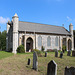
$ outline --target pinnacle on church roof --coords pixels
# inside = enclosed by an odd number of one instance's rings
[[[10,20],[7,21],[10,22]]]
[[[72,23],[69,24],[72,25]]]
[[[17,13],[16,12],[14,16],[18,17]]]
[[[17,19],[18,17],[18,16],[15,12],[15,14],[12,18],[16,17]]]

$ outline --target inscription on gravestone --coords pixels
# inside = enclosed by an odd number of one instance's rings
[[[54,60],[52,60],[48,63],[47,70],[47,75],[57,75],[57,65]]]
[[[38,71],[38,63],[37,58],[38,60],[37,53],[35,51],[33,54],[33,69],[37,71]]]

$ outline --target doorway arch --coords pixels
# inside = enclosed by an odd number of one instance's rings
[[[26,41],[26,52],[29,52],[30,48],[32,51],[33,47],[33,40],[30,36]]]
[[[72,43],[70,39],[68,41],[68,50],[71,50],[72,46]]]

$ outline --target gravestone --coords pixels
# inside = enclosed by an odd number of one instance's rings
[[[45,52],[45,57],[47,57],[47,52]]]
[[[55,57],[58,57],[58,51],[56,49],[55,53]]]
[[[37,53],[35,51],[33,54],[33,69],[37,71],[38,71],[38,63],[37,58],[38,60],[37,55]]]
[[[63,56],[63,52],[60,52],[60,58],[64,57]]]
[[[48,63],[47,70],[47,75],[57,75],[57,65],[54,60],[52,60]]]
[[[71,50],[69,50],[67,54],[67,56],[71,56]]]
[[[69,67],[71,68],[65,67],[65,74],[63,75],[75,75],[75,67]]]
[[[27,65],[30,65],[31,64],[31,60],[29,58],[28,61]]]
[[[61,50],[63,51],[64,54],[65,52],[65,50]]]
[[[72,51],[72,56],[75,56],[75,50]]]

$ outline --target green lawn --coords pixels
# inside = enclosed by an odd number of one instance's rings
[[[2,51],[0,51],[0,59],[2,59],[13,55],[13,54],[8,52]]]
[[[3,52],[1,50],[0,55],[0,75],[47,75],[47,64],[52,60],[54,60],[57,64],[57,71],[58,69],[57,74],[60,75],[64,75],[64,70],[66,66],[72,67],[70,66],[75,66],[75,57],[69,56],[67,56],[67,52],[63,54],[65,55],[63,57],[61,60],[58,56],[58,58],[54,57],[55,55],[55,53],[53,52],[49,52],[47,57],[38,57],[38,72],[34,71],[32,68],[33,58],[33,54],[32,53],[28,53],[18,54],[15,55],[11,53]],[[31,65],[29,66],[27,66],[27,63],[29,57],[31,60]],[[44,56],[44,53],[41,54]]]

